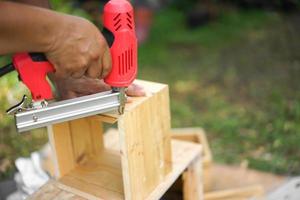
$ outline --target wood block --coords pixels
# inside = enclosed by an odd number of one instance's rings
[[[262,200],[264,195],[264,190],[263,186],[258,184],[259,185],[248,186],[230,189],[217,191],[209,192],[204,194],[204,196],[205,200],[228,200],[237,199],[244,200],[251,199],[255,199],[259,200],[260,199]]]
[[[101,198],[114,197],[113,199],[144,199],[150,195],[160,183],[164,181],[171,171],[172,163],[169,102],[169,94],[167,85],[143,81],[136,81],[145,88],[147,95],[144,97],[136,97],[132,98],[132,103],[126,104],[124,115],[118,116],[114,115],[89,117],[53,125],[54,126],[48,128],[49,136],[55,155],[54,157],[56,165],[56,176],[65,188],[77,190],[95,197]],[[104,149],[103,145],[102,122],[114,123],[116,120],[118,124],[119,145],[120,149],[117,153],[113,151]]]
[[[118,120],[118,128],[121,147],[121,153],[124,184],[132,186],[131,188],[127,187],[125,189],[126,199],[144,199],[164,178],[171,170],[170,121],[169,103],[168,86],[163,84],[151,83],[143,81],[137,82],[144,87],[147,93],[146,97],[133,98],[133,103],[126,105],[125,112]]]
[[[59,178],[63,176],[71,170],[77,165],[86,161],[90,156],[94,155],[99,152],[103,147],[102,124],[97,121],[97,118],[93,117],[86,117],[88,118],[79,119],[67,122],[59,123],[48,127],[48,133],[49,141],[52,147],[55,169],[55,177]]]
[[[243,186],[262,185],[264,189],[264,191],[268,192],[272,191],[277,188],[283,183],[287,180],[287,177],[277,175],[270,173],[247,168],[248,167],[234,166],[219,164],[213,164],[212,169],[213,191],[228,190],[234,188],[238,188]],[[222,177],[218,176],[222,173]]]
[[[84,200],[84,198],[69,192],[63,190],[59,187],[59,183],[53,180],[50,180],[36,192],[32,195],[27,198],[27,200],[57,200],[55,199],[60,200],[60,199],[67,200]]]
[[[122,191],[123,181],[121,173],[121,158],[115,149],[109,149],[109,148],[101,152],[105,154],[89,160],[83,165],[79,165],[69,173],[61,178],[60,181],[50,181],[28,199],[37,200],[41,199],[46,200],[51,200],[56,198],[60,194],[61,199],[90,199],[108,199],[125,199],[125,195]],[[150,192],[148,196],[143,199],[148,200],[159,200],[162,196],[182,173],[190,166],[188,171],[189,187],[191,183],[200,180],[194,177],[201,177],[201,174],[194,169],[199,169],[199,163],[201,163],[201,146],[199,145],[177,140],[172,140],[171,144],[172,150],[172,171]],[[195,195],[193,200],[202,200],[202,192],[200,186],[195,194],[194,189],[190,191]],[[118,140],[118,133],[116,130],[115,132],[111,132],[109,136],[116,138],[113,140]],[[64,197],[71,197],[69,198],[62,198]]]
[[[181,191],[183,186],[183,193],[184,199],[196,199],[194,198],[202,199],[203,187],[202,185],[204,180],[204,184],[205,186],[205,181],[202,177],[209,179],[209,173],[203,175],[203,170],[207,169],[207,173],[211,164],[211,160],[212,158],[210,149],[206,138],[205,133],[202,128],[181,128],[179,129],[171,129],[172,138],[181,140],[185,141],[189,141],[197,144],[201,144],[203,147],[202,156],[192,163],[182,175],[183,181],[180,183],[176,183],[176,190]],[[112,149],[116,151],[120,149],[119,144],[118,137],[116,137],[117,130],[112,128],[112,129],[107,130],[104,136],[105,137],[104,142],[104,147]],[[206,168],[202,169],[204,163],[204,157],[206,162]],[[203,151],[206,151],[205,154]]]
[[[211,151],[205,132],[202,128],[196,127],[192,128],[179,128],[173,129],[171,130],[172,136],[172,138],[181,140],[188,141],[200,144],[203,146],[203,153],[202,151],[203,163],[202,162],[203,171],[204,191],[206,192],[211,190],[213,185],[212,181],[212,175],[211,173],[213,160]],[[176,185],[177,190],[181,189],[181,185],[180,180]]]
[[[277,175],[272,174],[251,169],[249,169],[237,166],[228,166],[217,164],[213,164],[212,159],[212,155],[206,137],[204,130],[200,128],[181,128],[177,129],[172,129],[172,138],[199,143],[203,145],[203,172],[204,190],[205,194],[224,194],[228,191],[233,191],[241,189],[245,189],[247,191],[253,191],[254,186],[263,186],[263,191],[270,191],[277,187],[285,181],[285,177],[281,177]],[[181,185],[177,183],[176,188],[172,187],[177,191],[181,189]],[[231,195],[231,197],[227,199],[234,199]],[[240,197],[237,199],[246,199]],[[260,189],[254,191],[258,191],[262,189]],[[222,175],[220,178],[220,173]]]
[[[202,128],[198,127],[191,127],[187,128],[176,128],[171,130],[172,138],[187,141],[189,141],[201,144],[203,147],[203,166],[206,167],[210,166],[212,163],[213,158],[212,154],[206,135],[205,131]]]
[[[183,199],[185,200],[204,199],[203,196],[203,191],[202,172],[202,164],[200,156],[200,154],[188,167],[184,173],[182,174],[183,184]]]
[[[90,195],[95,198],[108,199],[124,199],[123,183],[122,178],[121,160],[118,152],[110,150],[103,150],[100,154],[93,157],[83,164],[79,165],[74,169],[63,177],[59,179],[59,182],[63,184],[65,190],[79,195],[84,197],[88,199]],[[77,192],[80,191],[80,193]]]

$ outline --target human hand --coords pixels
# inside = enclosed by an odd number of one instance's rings
[[[69,99],[73,98],[92,94],[105,91],[111,90],[111,87],[104,82],[103,80],[95,79],[84,76],[80,78],[73,78],[71,77],[63,79],[52,76],[50,76],[50,79],[56,84],[57,92],[61,99]],[[126,93],[127,95],[132,97],[145,96],[145,92],[143,88],[143,87],[133,83],[127,88]],[[131,101],[130,97],[126,100],[131,103]]]
[[[57,33],[53,37],[53,41],[48,50],[44,53],[48,59],[54,66],[56,70],[55,74],[58,77],[65,78],[70,77],[75,78],[79,78],[85,75],[85,77],[102,79],[111,71],[111,60],[109,48],[103,36],[97,28],[89,21],[79,17],[68,15],[62,15],[61,21],[57,23]]]

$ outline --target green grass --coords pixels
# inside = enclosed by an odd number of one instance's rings
[[[300,64],[299,27],[299,16],[282,16],[278,14],[260,11],[246,11],[224,10],[217,20],[194,30],[189,30],[185,27],[184,14],[173,9],[167,9],[156,13],[149,41],[139,47],[139,78],[166,83],[170,86],[172,120],[172,127],[200,126],[205,128],[213,151],[215,160],[219,162],[234,163],[248,162],[250,167],[277,173],[294,174],[300,172],[299,148],[300,134]],[[32,134],[18,135],[13,127],[13,120],[5,115],[5,111],[16,99],[20,99],[25,90],[18,82],[16,73],[0,79],[0,120],[0,179],[10,176],[13,171],[13,160],[19,156],[28,156],[30,152],[41,147],[47,140],[43,130],[38,130]],[[10,164],[5,170],[1,172],[1,163],[8,159]],[[0,59],[0,65],[6,63],[8,59]]]
[[[293,29],[296,24],[290,23],[286,25],[285,18],[278,14],[259,11],[236,11],[224,12],[218,20],[195,30],[188,30],[185,26],[183,13],[173,10],[164,10],[156,16],[154,23],[150,40],[139,48],[139,78],[168,83],[170,87],[171,97],[172,127],[195,126],[203,126],[208,133],[215,159],[220,162],[233,163],[248,162],[251,167],[277,173],[299,173],[300,162],[298,158],[300,154],[298,142],[300,138],[300,82],[297,77],[299,77],[299,56],[295,52],[299,51],[295,45],[294,51],[287,52],[286,49],[292,48],[293,42],[299,43],[298,37],[290,38],[286,35],[287,26],[292,26],[293,34],[299,34]]]

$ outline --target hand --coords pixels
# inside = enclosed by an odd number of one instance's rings
[[[91,78],[103,78],[108,74],[111,68],[111,60],[109,48],[104,38],[98,29],[89,21],[79,17],[64,14],[38,7],[17,3],[0,1],[0,54],[13,54],[17,52],[40,52],[45,54],[48,59],[54,66],[56,70],[56,76],[63,77],[80,77],[84,75]],[[32,3],[38,0],[30,0]],[[21,0],[27,2],[28,0]]]
[[[111,90],[111,87],[105,83],[104,82],[103,80],[95,79],[84,76],[80,78],[74,78],[70,77],[65,79],[58,78],[55,76],[50,76],[50,78],[56,85],[57,91],[61,99],[69,99],[73,98],[92,94],[105,91]],[[129,96],[135,97],[140,96],[145,96],[145,92],[143,88],[143,87],[133,83],[127,88],[126,93]],[[127,98],[128,102],[132,102],[130,98]]]
[[[53,42],[49,49],[45,54],[48,59],[54,66],[56,70],[56,77],[66,78],[69,77],[78,78],[85,75],[86,77],[102,79],[111,71],[111,60],[109,48],[104,38],[98,29],[90,22],[82,18],[68,15],[62,15],[61,21],[56,28],[59,31],[54,36]]]

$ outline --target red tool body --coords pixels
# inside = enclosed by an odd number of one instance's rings
[[[27,87],[30,91],[32,96],[32,102],[24,95],[21,101],[7,110],[7,114],[14,115],[18,132],[24,132],[36,128],[47,126],[52,124],[108,112],[114,111],[118,111],[119,114],[123,114],[125,109],[126,97],[125,90],[135,79],[137,72],[137,41],[135,33],[135,29],[133,9],[128,0],[110,0],[104,7],[103,17],[104,27],[102,32],[110,48],[112,64],[112,69],[108,76],[104,78],[105,83],[112,87],[112,91],[107,91],[71,99],[48,103],[53,97],[51,86],[47,79],[47,74],[51,72],[55,72],[54,66],[48,61],[43,53],[18,53],[13,56],[12,62],[1,68],[0,69],[0,77],[12,71],[17,70],[20,79]]]
[[[113,34],[114,40],[110,49],[112,60],[112,69],[109,75],[104,79],[106,83],[113,87],[128,87],[132,83],[136,76],[137,72],[137,41],[135,33],[135,27],[133,9],[129,1],[125,0],[110,0],[105,6],[103,16],[104,27],[110,31]]]
[[[18,53],[20,54],[15,54],[13,57],[13,64],[16,70],[17,70],[22,81],[27,87],[31,92],[32,98],[35,101],[44,100],[48,100],[53,98],[51,87],[46,78],[48,72],[54,72],[55,70],[52,64],[46,60],[42,58],[41,54],[35,54],[38,56],[27,54],[29,53]]]
[[[109,75],[104,79],[106,83],[113,87],[117,91],[122,91],[132,83],[136,76],[137,72],[137,40],[135,34],[135,29],[133,9],[130,3],[126,0],[110,0],[104,7],[103,19],[105,28],[113,39],[110,49],[112,60],[112,69]],[[22,81],[28,88],[31,92],[33,101],[49,100],[53,98],[53,97],[50,85],[46,79],[47,73],[56,71],[52,64],[47,61],[43,54],[35,53],[20,53],[13,56],[13,67],[17,70]]]

